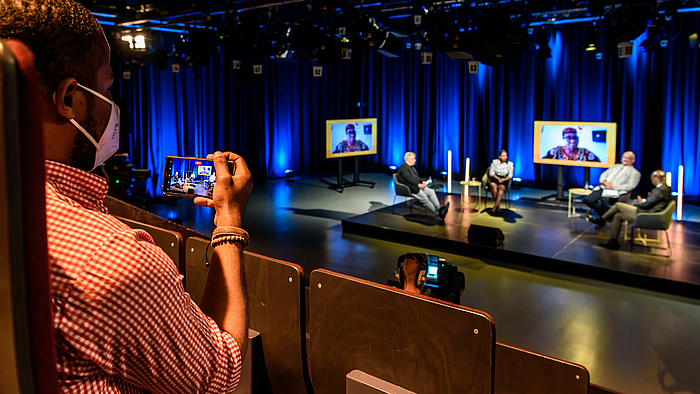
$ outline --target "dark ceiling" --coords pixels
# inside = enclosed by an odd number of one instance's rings
[[[676,12],[697,11],[700,7],[700,0],[639,0],[633,1],[611,0],[529,0],[498,1],[414,0],[363,1],[355,0],[294,0],[273,2],[262,0],[219,0],[199,1],[159,0],[145,1],[123,0],[82,1],[105,26],[112,26],[112,32],[157,31],[182,34],[183,46],[190,40],[184,36],[195,37],[194,46],[213,40],[242,52],[256,48],[265,48],[264,55],[283,57],[290,51],[303,53],[316,60],[328,62],[339,60],[341,48],[372,48],[382,50],[385,55],[391,56],[390,51],[403,46],[450,52],[460,52],[490,65],[502,63],[509,53],[521,53],[526,42],[539,48],[546,42],[546,26],[567,23],[586,23],[592,33],[589,41],[597,41],[611,52],[615,50],[618,42],[633,40],[646,30],[649,24],[660,38],[664,33],[664,25]]]

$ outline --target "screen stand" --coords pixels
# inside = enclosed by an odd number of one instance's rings
[[[557,192],[555,195],[551,195],[547,196],[541,198],[541,200],[548,200],[552,198],[556,197],[556,200],[561,201],[566,201],[566,197],[565,199],[563,191],[564,181],[564,166],[558,166]]]
[[[591,168],[589,167],[584,167],[584,188],[588,189],[589,185],[590,185],[590,172]]]
[[[338,165],[337,184],[331,184],[329,188],[336,190],[342,193],[345,187],[364,185],[373,188],[376,182],[363,181],[359,179],[359,157],[355,155],[354,160],[354,177],[352,182],[346,182],[343,178],[343,158],[339,158]]]

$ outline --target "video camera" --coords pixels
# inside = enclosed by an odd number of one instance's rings
[[[404,280],[402,271],[403,267],[403,263],[406,258],[411,257],[421,265],[420,271],[425,276],[419,275],[415,278],[416,286],[423,289],[423,292],[430,291],[426,295],[446,301],[456,303],[460,303],[460,297],[465,288],[465,278],[463,273],[459,272],[456,266],[454,266],[449,262],[436,256],[423,253],[408,253],[398,258],[396,277],[400,279],[400,282],[388,281],[388,284],[399,288],[403,288]]]
[[[425,286],[430,289],[430,296],[436,298],[446,301],[456,303],[460,303],[460,297],[465,288],[465,278],[463,273],[459,272],[456,266],[454,266],[449,262],[434,255],[427,255],[428,259],[428,263]]]

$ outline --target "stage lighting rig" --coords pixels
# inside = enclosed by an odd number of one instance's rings
[[[178,41],[173,45],[173,49],[172,54],[174,60],[178,63],[184,66],[188,66],[192,65],[191,58],[191,52],[189,43],[187,41],[186,35],[181,34]]]
[[[641,45],[644,46],[646,51],[657,51],[668,46],[669,41],[668,37],[665,33],[663,27],[656,24],[652,24],[647,27],[647,38],[643,41]]]
[[[582,47],[586,52],[596,52],[599,48],[599,34],[595,21],[592,26],[593,31],[589,33],[584,41],[583,40]]]
[[[549,45],[549,40],[548,35],[546,29],[543,28],[538,31],[536,38],[535,47],[538,59],[546,59],[552,57],[551,52]]]
[[[691,47],[691,48],[695,49],[700,47],[700,40],[698,34],[699,33],[694,33],[689,36],[689,43]]]

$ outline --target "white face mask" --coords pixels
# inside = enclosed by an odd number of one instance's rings
[[[92,142],[96,149],[96,155],[93,170],[114,154],[119,149],[119,133],[120,111],[116,104],[101,94],[93,90],[82,85],[78,84],[78,86],[98,97],[111,105],[111,111],[109,120],[103,134],[98,142],[80,125],[73,119],[68,120]]]

